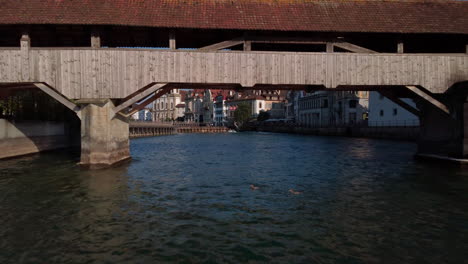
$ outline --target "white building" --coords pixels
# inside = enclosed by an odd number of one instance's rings
[[[171,120],[175,120],[179,117],[181,117],[177,107],[176,106],[184,102],[181,93],[183,93],[186,91],[181,91],[178,89],[173,89],[168,93],[155,100],[153,108],[154,120],[159,121]],[[183,118],[183,113],[182,116]]]
[[[225,104],[226,98],[221,94],[215,97],[214,106],[214,122],[215,126],[222,126],[226,124],[227,122],[228,110],[228,106]]]
[[[228,115],[227,113],[229,119],[233,119],[235,110],[237,109],[240,104],[246,104],[249,106],[251,115],[253,119],[254,118],[257,117],[260,112],[263,111],[267,111],[271,109],[272,104],[271,100],[268,105],[264,97],[260,96],[256,95],[258,96],[250,96],[246,98],[233,99],[233,100],[226,101],[227,111]]]
[[[141,121],[152,121],[153,116],[150,109],[144,109],[142,110],[137,112],[132,115],[131,118],[132,120]]]
[[[394,103],[389,99],[377,92],[370,92],[369,105],[369,126],[419,126],[419,118],[398,105]],[[412,99],[406,98],[400,99],[413,107],[417,107],[416,106]]]

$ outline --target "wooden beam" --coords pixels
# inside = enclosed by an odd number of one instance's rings
[[[399,41],[397,44],[397,53],[404,53],[404,45],[403,41]]]
[[[353,52],[360,53],[376,53],[375,51],[358,46],[350,43],[344,42],[338,42],[338,43],[321,40],[312,39],[308,38],[292,38],[270,37],[258,37],[246,36],[243,38],[238,38],[217,43],[207,46],[203,47],[198,50],[203,51],[210,51],[223,49],[242,44],[244,45],[244,50],[247,51],[251,50],[251,44],[254,43],[279,44],[287,44],[320,45],[327,44],[327,52],[332,52],[334,46]]]
[[[139,93],[134,93],[134,96],[128,98],[123,102],[117,106],[113,108],[114,114],[115,114],[133,105],[139,101],[144,100],[145,98],[150,96],[158,90],[167,85],[166,83],[151,83],[151,84],[141,89]]]
[[[202,51],[211,51],[223,49],[238,45],[245,43],[243,38],[237,38],[235,39],[229,40],[217,43],[207,46],[203,47],[198,50]]]
[[[416,86],[406,86],[407,90],[408,89],[419,97],[422,98],[430,103],[434,106],[447,114],[450,114],[450,112],[446,105],[441,102],[433,97],[432,95],[424,91]]]
[[[80,110],[82,109],[67,98],[51,87],[43,83],[34,83],[34,85],[42,91],[50,96],[63,105],[76,113],[81,120]]]
[[[176,50],[176,36],[175,31],[171,30],[169,33],[169,48],[172,50]]]
[[[29,68],[30,63],[29,56],[31,45],[31,41],[28,33],[24,31],[20,40],[20,46],[21,52],[20,50],[21,56],[21,75],[22,81],[29,81],[30,77],[30,66]]]
[[[327,44],[325,43],[332,41],[329,39],[315,38],[293,37],[274,37],[254,36],[246,36],[246,40],[250,40],[253,43],[258,43],[279,44],[318,44],[316,45],[323,44]]]
[[[363,47],[346,42],[338,42],[334,43],[334,47],[335,46],[346,50],[357,53],[377,53],[377,52]]]
[[[133,104],[131,109],[129,112],[125,113],[122,111],[117,112],[117,114],[119,114],[125,117],[128,117],[132,115],[141,110],[149,104],[153,102],[165,94],[167,94],[172,88],[167,85],[166,86],[153,93],[149,96],[145,98],[144,97],[144,101],[138,104]]]
[[[418,117],[420,117],[421,114],[419,110],[416,108],[410,105],[393,94],[392,92],[388,91],[379,91],[379,93],[386,97],[390,100],[404,109]]]

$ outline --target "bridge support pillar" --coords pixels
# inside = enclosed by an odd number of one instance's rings
[[[418,106],[421,110],[421,123],[420,136],[418,142],[418,151],[417,156],[421,157],[438,158],[456,161],[459,163],[468,163],[468,101],[466,95],[459,96],[449,95],[445,99],[449,102],[451,115],[449,115],[426,103],[422,103]]]
[[[111,100],[81,100],[78,102],[84,105],[81,111],[82,116],[81,127],[81,159],[80,164],[87,167],[94,168],[98,168],[107,167],[125,160],[130,159],[129,142],[129,125],[128,118],[118,115],[114,116],[113,111],[114,105]]]

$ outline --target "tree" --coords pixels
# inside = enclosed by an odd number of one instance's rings
[[[265,111],[261,111],[258,116],[257,119],[257,121],[264,121],[269,119],[270,117],[270,113]]]
[[[237,108],[234,112],[234,120],[240,125],[238,126],[242,126],[242,124],[250,120],[251,116],[251,108],[249,104],[244,102],[245,103],[240,103]]]

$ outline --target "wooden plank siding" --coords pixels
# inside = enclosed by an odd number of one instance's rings
[[[0,83],[33,82],[45,82],[70,99],[97,98],[123,98],[152,82],[169,83],[187,83],[240,84],[248,87],[258,84],[266,84],[325,85],[328,89],[343,85],[420,85],[434,93],[442,93],[455,83],[468,80],[468,54],[388,54],[336,53],[253,52],[220,51],[214,52],[117,49],[65,48],[31,48],[28,53],[29,64],[26,68],[20,49],[0,49]],[[22,74],[22,69],[29,70],[29,74]]]

